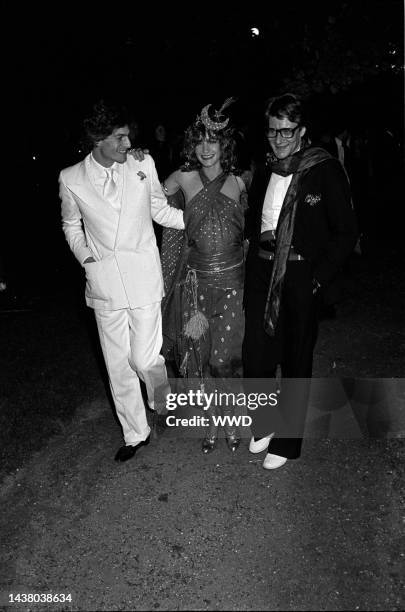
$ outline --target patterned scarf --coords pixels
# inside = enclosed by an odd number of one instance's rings
[[[276,231],[276,248],[271,279],[265,307],[264,324],[265,330],[270,336],[274,336],[279,313],[282,288],[293,235],[296,210],[299,190],[303,173],[318,164],[332,158],[330,154],[321,148],[307,146],[286,159],[271,161],[271,171],[283,176],[293,175],[292,179],[282,205]]]

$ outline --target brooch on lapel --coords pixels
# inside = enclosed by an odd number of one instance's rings
[[[319,194],[307,194],[304,201],[311,206],[313,206],[319,203],[321,199],[321,195]]]
[[[140,178],[140,180],[144,180],[146,178],[146,174],[144,172],[140,171],[138,171],[137,174]]]

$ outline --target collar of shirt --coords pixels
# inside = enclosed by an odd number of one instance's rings
[[[112,170],[113,174],[115,181],[120,174],[120,166],[116,161],[108,168],[103,166],[98,162],[95,159],[92,153],[90,153],[89,160],[89,165],[93,178],[94,182],[98,185],[104,185],[107,176],[106,171]]]

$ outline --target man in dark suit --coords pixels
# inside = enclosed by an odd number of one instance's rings
[[[355,245],[357,233],[348,180],[340,162],[323,149],[309,146],[305,138],[306,128],[302,102],[295,95],[287,94],[269,100],[266,112],[267,136],[271,151],[268,167],[255,173],[250,193],[250,244],[246,267],[245,301],[246,329],[243,351],[245,379],[275,379],[278,365],[282,371],[281,393],[276,411],[268,406],[259,408],[253,413],[252,434],[249,450],[254,453],[268,450],[262,466],[267,469],[278,468],[288,460],[298,458],[300,454],[312,372],[313,353],[317,335],[317,305],[319,292],[325,289],[335,276]],[[251,392],[255,383],[246,381]]]

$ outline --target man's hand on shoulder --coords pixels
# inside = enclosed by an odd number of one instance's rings
[[[128,153],[132,155],[136,161],[144,161],[145,157],[145,155],[149,154],[149,149],[145,148],[143,149],[139,147],[138,148],[134,148],[129,150]]]

